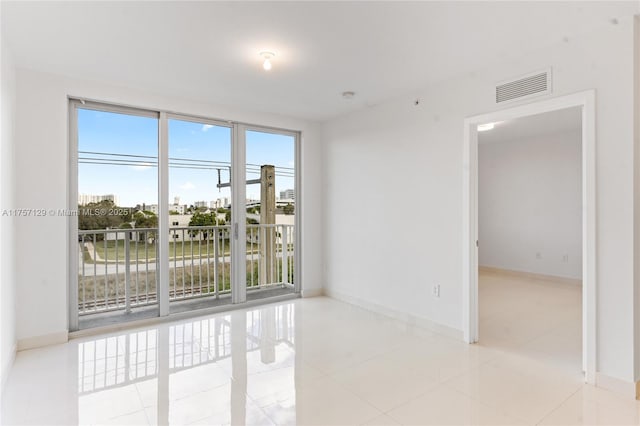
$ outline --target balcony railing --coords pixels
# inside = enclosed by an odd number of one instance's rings
[[[78,311],[80,315],[121,310],[129,313],[134,308],[157,303],[157,228],[138,229],[81,230],[78,234],[79,273],[78,282]],[[197,226],[193,227],[171,227],[169,233],[169,300],[174,301],[208,297],[218,298],[228,296],[231,291],[231,261],[230,226]],[[248,290],[271,288],[278,286],[293,287],[295,234],[293,225],[247,225],[246,258],[239,260],[246,262],[246,284]]]

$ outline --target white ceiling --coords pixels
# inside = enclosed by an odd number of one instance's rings
[[[639,12],[638,1],[621,2],[198,2],[19,2],[1,1],[3,32],[14,52],[18,66],[125,86],[217,104],[230,105],[317,120],[322,120],[430,85],[481,68],[489,58],[511,58],[611,23],[611,19],[625,17]],[[263,72],[258,53],[266,48],[276,53],[271,73]],[[346,102],[340,95],[344,91],[356,91],[356,98]]]
[[[580,132],[582,124],[581,113],[581,108],[575,107],[520,118],[502,122],[496,124],[494,129],[478,133],[478,144],[484,144],[502,142],[513,142],[527,138],[536,137],[567,132]]]

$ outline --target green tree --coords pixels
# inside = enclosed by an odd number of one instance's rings
[[[189,223],[189,227],[195,227],[216,226],[217,222],[215,213],[203,213],[198,211],[193,214]],[[201,232],[205,241],[208,237],[209,233],[212,230],[208,229],[201,230],[190,230],[189,232],[192,237],[196,237]]]
[[[156,214],[150,211],[137,211],[133,216],[135,223],[135,228],[157,228],[158,224],[158,218]]]
[[[80,230],[101,230],[111,228],[119,228],[125,223],[131,222],[132,219],[131,210],[119,208],[110,200],[104,200],[97,203],[92,203],[82,206],[78,206],[78,225]]]
[[[283,207],[283,211],[285,215],[293,215],[295,211],[295,207],[290,203],[287,204],[287,205]]]
[[[135,223],[135,228],[158,228],[158,218],[156,214],[150,211],[138,211],[133,215],[133,219]],[[139,232],[138,235],[139,241],[150,240],[155,243],[156,236],[156,232],[152,231],[148,231],[146,232]]]

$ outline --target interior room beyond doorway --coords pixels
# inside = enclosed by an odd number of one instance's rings
[[[478,223],[479,249],[478,253],[479,275],[479,344],[540,361],[573,374],[582,374],[582,153],[582,108],[575,107],[511,120],[478,127]]]

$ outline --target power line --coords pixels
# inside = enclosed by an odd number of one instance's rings
[[[124,157],[124,159],[118,158],[106,158],[81,156],[78,160],[78,164],[110,165],[119,166],[146,167],[157,167],[157,157],[152,156],[129,154],[108,153],[89,151],[77,151],[82,154],[111,157]],[[230,169],[232,163],[219,161],[194,159],[174,157],[169,157],[169,168],[179,168],[199,170],[213,170],[218,171]],[[276,176],[287,177],[295,177],[295,168],[280,166],[274,166],[276,170]],[[261,165],[252,163],[246,163],[246,172],[252,174],[259,174]],[[143,160],[137,160],[137,158],[149,159],[153,161]]]

